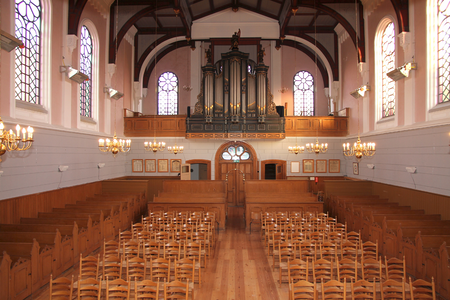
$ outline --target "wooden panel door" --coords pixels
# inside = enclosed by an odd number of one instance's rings
[[[244,179],[252,179],[253,171],[252,173],[253,166],[253,162],[244,163],[221,163],[221,180],[227,180],[227,187],[228,197],[227,201],[229,206],[243,206],[245,202],[245,183]]]

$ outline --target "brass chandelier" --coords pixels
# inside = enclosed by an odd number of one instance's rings
[[[376,151],[376,148],[375,143],[369,142],[371,143],[363,143],[362,145],[359,135],[358,136],[357,143],[356,141],[352,147],[351,148],[349,143],[344,143],[343,146],[343,154],[348,157],[352,156],[356,157],[358,161],[364,156],[368,156],[370,157],[374,155]]]
[[[159,151],[163,151],[165,147],[165,142],[158,142],[157,144],[155,137],[153,143],[151,142],[144,142],[144,149],[147,151],[151,151],[154,153],[158,152]]]
[[[118,139],[116,135],[116,133],[114,133],[112,140],[108,139],[99,139],[99,150],[103,152],[111,152],[114,156],[120,152],[125,153],[130,151],[131,147],[131,141],[130,139],[126,140]]]
[[[20,124],[16,126],[16,132],[15,134],[11,128],[9,131],[3,129],[5,128],[3,122],[0,117],[0,157],[7,152],[5,151],[21,151],[28,150],[32,145],[33,141],[33,135],[34,129],[28,125],[28,128],[21,128]],[[21,136],[21,131],[22,133],[22,139]],[[0,162],[2,161],[0,158]]]
[[[168,151],[171,153],[175,154],[175,155],[179,153],[183,153],[184,147],[182,146],[177,146],[176,142],[175,145],[173,147],[171,146],[168,147]]]
[[[319,144],[318,139],[317,137],[315,144],[311,143],[307,143],[306,145],[306,149],[309,153],[313,153],[317,154],[322,153],[326,153],[328,149],[328,145],[327,143],[323,144]]]

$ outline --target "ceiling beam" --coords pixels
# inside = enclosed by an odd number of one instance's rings
[[[68,34],[71,35],[77,35],[78,31],[78,26],[82,12],[88,0],[69,0],[68,25]]]
[[[297,0],[286,0],[283,5],[281,9],[279,17],[280,29],[280,38],[283,39],[285,38],[285,31],[289,23],[291,18],[297,11]]]
[[[185,30],[185,36],[187,40],[191,40],[191,32],[192,18],[190,10],[188,9],[188,5],[186,0],[175,0],[174,2],[175,4],[174,11],[176,15],[180,17],[180,21],[181,20]]]
[[[391,2],[395,10],[399,27],[399,33],[405,32],[409,32],[409,7],[408,0],[391,0]]]

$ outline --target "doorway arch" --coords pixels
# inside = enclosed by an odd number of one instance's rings
[[[271,164],[277,165],[276,166],[276,178],[274,179],[286,179],[287,170],[286,169],[286,161],[284,160],[263,160],[265,161],[261,161],[261,180],[265,180],[266,170],[265,166]]]
[[[254,179],[258,179],[257,167],[258,163],[256,152],[252,146],[244,142],[237,141],[233,141],[222,144],[218,149],[215,156],[215,176],[216,180],[227,180],[227,201],[229,206],[240,206],[244,205],[245,199],[245,190],[244,188],[245,180]]]

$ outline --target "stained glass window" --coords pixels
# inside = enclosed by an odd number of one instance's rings
[[[438,3],[438,104],[448,102],[450,101],[450,1],[446,0],[439,0]]]
[[[174,73],[170,72],[165,72],[159,77],[158,84],[158,115],[178,115],[178,78]]]
[[[80,71],[88,76],[90,80],[84,81],[80,84],[80,115],[87,117],[92,117],[92,70],[93,48],[93,44],[91,34],[86,26],[82,26],[80,32]]]
[[[391,78],[387,76],[387,73],[395,68],[395,30],[394,23],[391,22],[387,25],[382,34],[381,39],[382,66],[381,70],[382,74],[382,118],[395,115],[395,82]]]
[[[15,50],[15,99],[37,104],[41,104],[40,97],[40,65],[41,61],[40,57],[41,49],[41,17],[42,13],[40,0],[16,0],[15,5],[15,36],[24,43],[24,48],[19,48]]]
[[[304,71],[299,71],[294,77],[294,116],[314,116],[314,79],[310,72]]]
[[[242,160],[249,160],[251,156],[249,152],[243,146],[239,145],[231,145],[233,146],[229,146],[227,149],[226,148],[222,154],[222,159],[228,161],[238,162]]]

